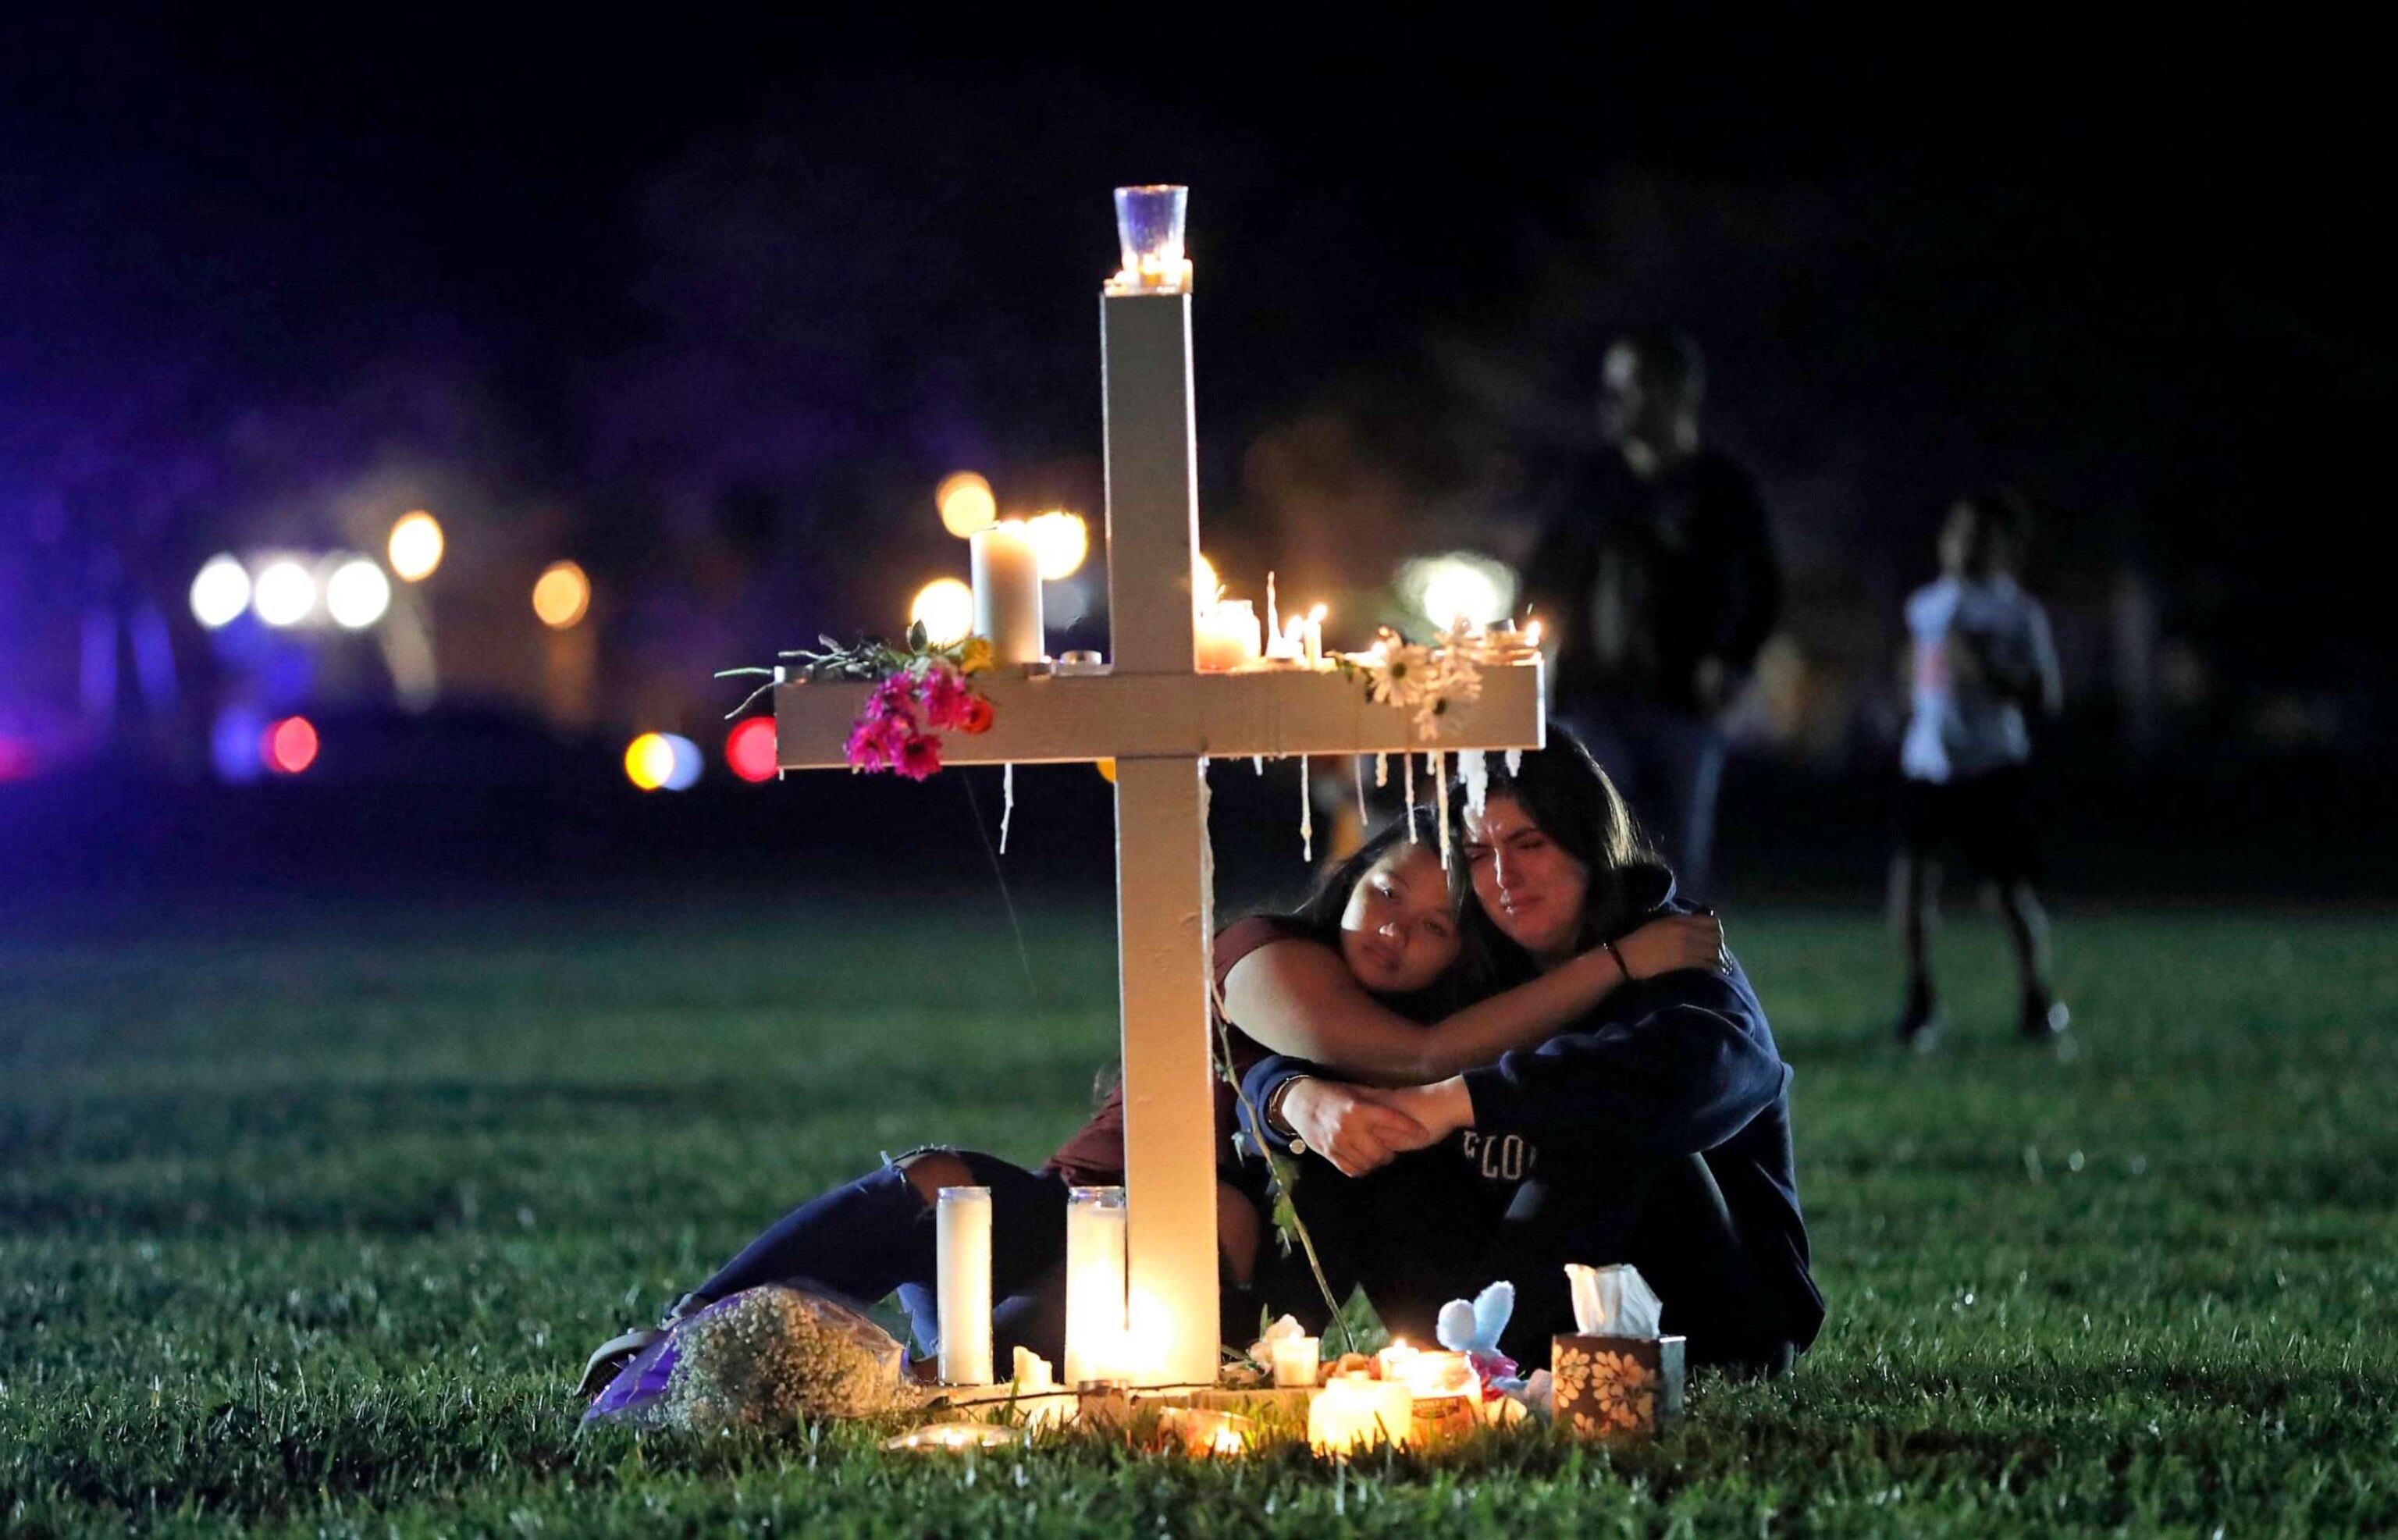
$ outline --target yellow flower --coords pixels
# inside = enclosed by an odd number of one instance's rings
[[[988,669],[991,664],[991,647],[988,639],[978,636],[971,636],[963,642],[959,666],[963,673],[970,675]]]

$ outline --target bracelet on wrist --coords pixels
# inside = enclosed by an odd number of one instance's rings
[[[1609,956],[1613,960],[1622,977],[1622,981],[1628,984],[1635,980],[1626,962],[1613,941],[1603,939],[1600,944]]]

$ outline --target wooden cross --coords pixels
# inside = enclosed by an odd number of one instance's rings
[[[977,677],[995,713],[987,734],[944,737],[945,764],[1115,761],[1119,955],[1128,1194],[1128,1315],[1137,1382],[1151,1385],[1214,1383],[1219,1364],[1214,1107],[1206,948],[1205,766],[1210,757],[1332,755],[1416,750],[1538,748],[1545,740],[1540,661],[1485,667],[1480,699],[1446,714],[1437,741],[1414,734],[1408,712],[1367,701],[1359,682],[1325,669],[1195,672],[1193,569],[1198,548],[1191,296],[1187,292],[1102,297],[1108,562],[1112,672],[1102,677],[1052,677],[1010,669]],[[846,734],[871,686],[799,682],[776,689],[777,761],[785,770],[842,767]]]

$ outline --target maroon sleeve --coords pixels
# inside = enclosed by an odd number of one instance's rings
[[[1053,1155],[1044,1165],[1076,1185],[1108,1185],[1122,1182],[1124,1167],[1124,1091],[1120,1081],[1111,1090],[1094,1115]],[[1276,916],[1253,916],[1233,922],[1217,934],[1213,953],[1215,986],[1219,993],[1233,966],[1272,941],[1304,938],[1305,932],[1289,921]],[[1238,1127],[1233,1086],[1219,1079],[1216,1089],[1219,1132],[1225,1145],[1219,1157],[1230,1162],[1230,1134]],[[1227,1028],[1233,1076],[1242,1075],[1265,1054],[1261,1047],[1236,1030]]]

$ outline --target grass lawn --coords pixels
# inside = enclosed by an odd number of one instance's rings
[[[716,1440],[575,1433],[570,1378],[595,1341],[653,1312],[788,1203],[918,1140],[942,1137],[1034,1160],[1077,1122],[1112,1039],[1111,937],[1104,912],[1031,914],[1032,987],[998,917],[964,914],[928,927],[839,906],[643,905],[187,917],[169,927],[32,920],[0,928],[0,1533],[653,1533],[680,1530],[795,1533],[1583,1534],[1597,1533],[2366,1533],[2398,1529],[2398,960],[2387,917],[2063,916],[2059,959],[2078,1029],[2068,1055],[2016,1047],[1996,933],[1976,915],[1951,924],[1948,1047],[1920,1062],[1887,1050],[1880,1031],[1896,993],[1885,937],[1870,916],[1733,915],[1733,935],[1795,1065],[1799,1170],[1832,1319],[1796,1375],[1771,1385],[1701,1385],[1688,1425],[1654,1447],[1608,1454],[1528,1435],[1437,1460],[1374,1459],[1338,1472],[1293,1452],[1219,1468],[1080,1448],[936,1463],[883,1456],[841,1427]]]

